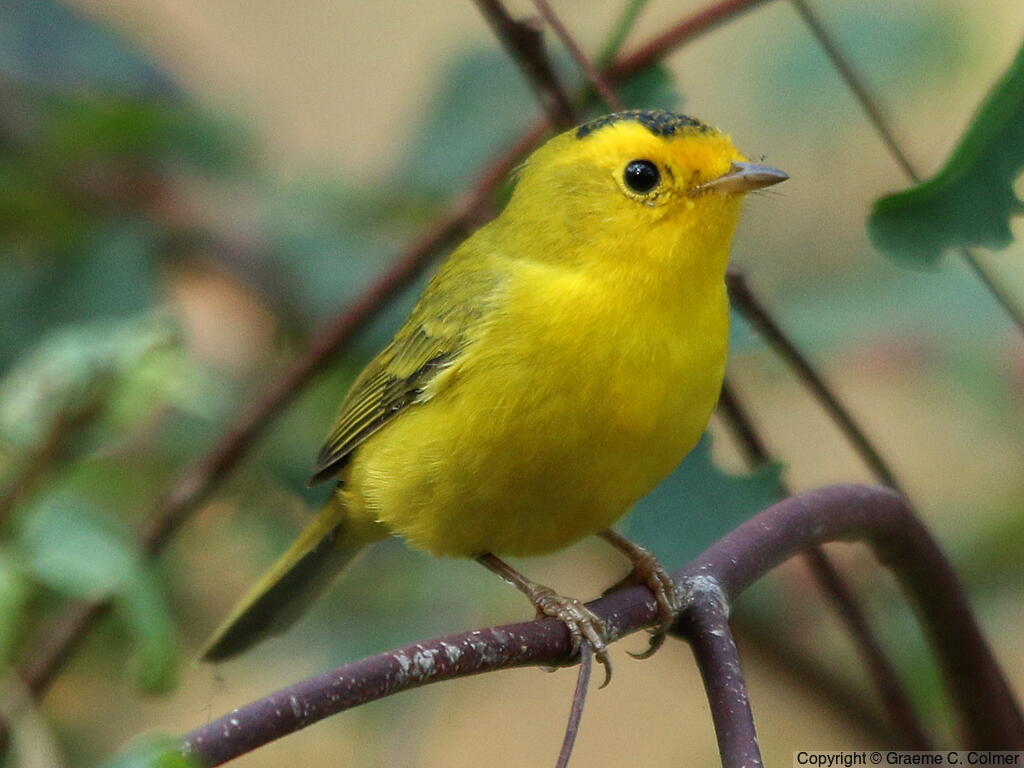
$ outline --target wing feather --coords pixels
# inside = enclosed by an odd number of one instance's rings
[[[410,405],[426,400],[425,389],[441,370],[454,364],[481,332],[483,316],[494,306],[496,290],[502,282],[501,273],[479,260],[470,271],[465,263],[474,256],[470,253],[455,253],[430,284],[404,326],[390,343],[370,362],[351,387],[319,454],[309,483],[313,484],[329,479],[342,469],[355,448]]]

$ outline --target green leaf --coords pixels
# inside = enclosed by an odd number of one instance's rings
[[[201,764],[195,756],[182,754],[181,739],[166,735],[147,735],[136,740],[112,760],[104,764],[101,768],[201,768]]]
[[[907,190],[877,200],[867,226],[876,246],[892,257],[918,264],[933,265],[948,248],[961,247],[1003,248],[1013,241],[1009,221],[1010,215],[1024,213],[1024,205],[1014,192],[1014,182],[1024,166],[1024,50],[1022,46],[1011,66],[990,92],[943,168],[931,179]]]
[[[652,551],[668,568],[678,567],[696,556],[709,545],[755,513],[781,499],[781,465],[773,464],[746,475],[729,475],[713,464],[710,447],[711,437],[706,433],[680,467],[647,496],[640,500],[626,523],[629,536]]]
[[[144,690],[155,693],[167,690],[175,684],[178,651],[173,622],[154,575],[141,560],[128,536],[112,521],[90,508],[80,499],[54,492],[41,500],[25,520],[20,533],[20,541],[29,570],[38,581],[61,593],[78,599],[99,600],[110,598],[114,601],[115,611],[135,640],[137,652],[128,665],[130,674]]]
[[[36,579],[58,592],[78,599],[97,600],[124,589],[134,574],[137,562],[135,553],[113,523],[85,506],[81,500],[62,494],[55,493],[47,496],[38,503],[23,524],[20,538],[31,570]]]

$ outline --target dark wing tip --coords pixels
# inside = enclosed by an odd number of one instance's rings
[[[348,462],[351,456],[350,452],[339,455],[334,451],[325,446],[318,456],[316,465],[306,483],[306,487],[312,487],[335,477]]]

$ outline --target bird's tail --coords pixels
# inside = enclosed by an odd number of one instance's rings
[[[368,544],[383,537],[381,532],[353,523],[348,517],[343,500],[336,492],[313,521],[309,523],[290,547],[239,602],[208,643],[200,658],[205,661],[219,661],[235,656],[270,636],[278,634],[290,627],[313,602],[358,555]]]

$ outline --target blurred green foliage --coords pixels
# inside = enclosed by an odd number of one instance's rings
[[[993,87],[943,168],[932,178],[908,190],[881,198],[876,202],[869,221],[869,231],[876,246],[892,256],[917,264],[933,265],[947,250],[956,247],[1005,248],[1013,241],[1009,218],[1024,213],[1024,206],[1013,187],[1024,166],[1024,48],[1023,44],[1014,60],[1000,80]]]
[[[156,693],[172,689],[175,683],[178,654],[175,628],[157,578],[138,552],[133,540],[110,516],[88,507],[81,496],[52,491],[35,503],[23,521],[17,543],[24,558],[27,572],[41,584],[70,599],[95,600],[112,599],[119,619],[131,633],[137,649],[128,666],[129,674],[143,690]]]

